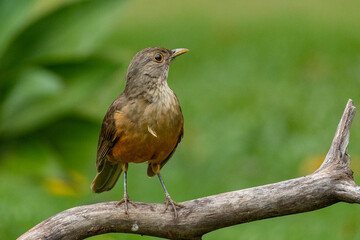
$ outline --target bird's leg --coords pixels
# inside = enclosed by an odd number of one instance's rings
[[[130,199],[127,193],[127,172],[125,169],[124,174],[124,196],[122,200],[116,205],[119,206],[123,203],[124,203],[125,207],[125,214],[128,214],[128,203],[129,203],[135,207],[136,208],[135,204],[131,201],[130,200]]]
[[[166,188],[163,180],[160,174],[161,173],[156,174],[158,175],[160,181],[163,188],[165,192],[165,201],[164,203],[166,204],[165,209],[163,213],[165,213],[167,210],[170,202],[174,211],[174,215],[176,219],[178,215],[177,214],[176,206],[180,207],[184,207],[186,206],[177,203],[173,201],[168,192]]]

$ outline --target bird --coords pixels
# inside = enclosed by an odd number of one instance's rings
[[[98,142],[96,161],[97,174],[91,185],[92,192],[99,193],[110,190],[114,187],[122,172],[124,176],[124,197],[117,205],[124,204],[125,214],[128,214],[128,203],[136,207],[129,197],[127,190],[127,174],[129,163],[140,163],[147,162],[147,176],[152,177],[157,175],[165,193],[165,207],[164,214],[167,210],[170,203],[172,207],[176,218],[177,216],[176,207],[185,207],[173,201],[168,192],[161,176],[160,171],[174,153],[184,134],[184,119],[178,98],[168,85],[167,81],[170,63],[177,57],[189,51],[185,48],[179,48],[172,50],[160,47],[151,47],[142,50],[135,55],[129,65],[126,77],[126,83],[124,91],[114,100],[107,111],[103,120]]]

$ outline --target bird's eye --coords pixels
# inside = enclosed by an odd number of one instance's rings
[[[155,53],[154,59],[155,61],[161,63],[163,60],[163,55],[161,53],[157,53],[156,55]]]

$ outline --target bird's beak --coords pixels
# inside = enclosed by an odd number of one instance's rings
[[[172,57],[173,59],[178,56],[183,54],[189,51],[188,49],[184,48],[179,48],[177,49],[173,49],[172,52],[173,52]]]

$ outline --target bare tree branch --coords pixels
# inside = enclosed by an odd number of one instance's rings
[[[123,209],[116,206],[117,202],[108,202],[76,207],[62,212],[42,222],[22,235],[19,239],[81,239],[92,236],[111,232],[140,234],[172,239],[201,239],[202,235],[220,228],[267,218],[311,211],[329,206],[337,202],[360,203],[360,187],[353,181],[353,171],[349,168],[350,162],[350,157],[347,152],[347,147],[349,140],[349,130],[355,114],[355,108],[349,99],[339,124],[330,149],[321,167],[312,174],[298,178],[267,185],[210,196],[193,200],[182,202],[186,207],[178,210],[179,217],[175,219],[172,212],[163,213],[164,208],[163,204],[136,202],[136,208],[132,207],[129,210],[129,215],[125,215]]]

